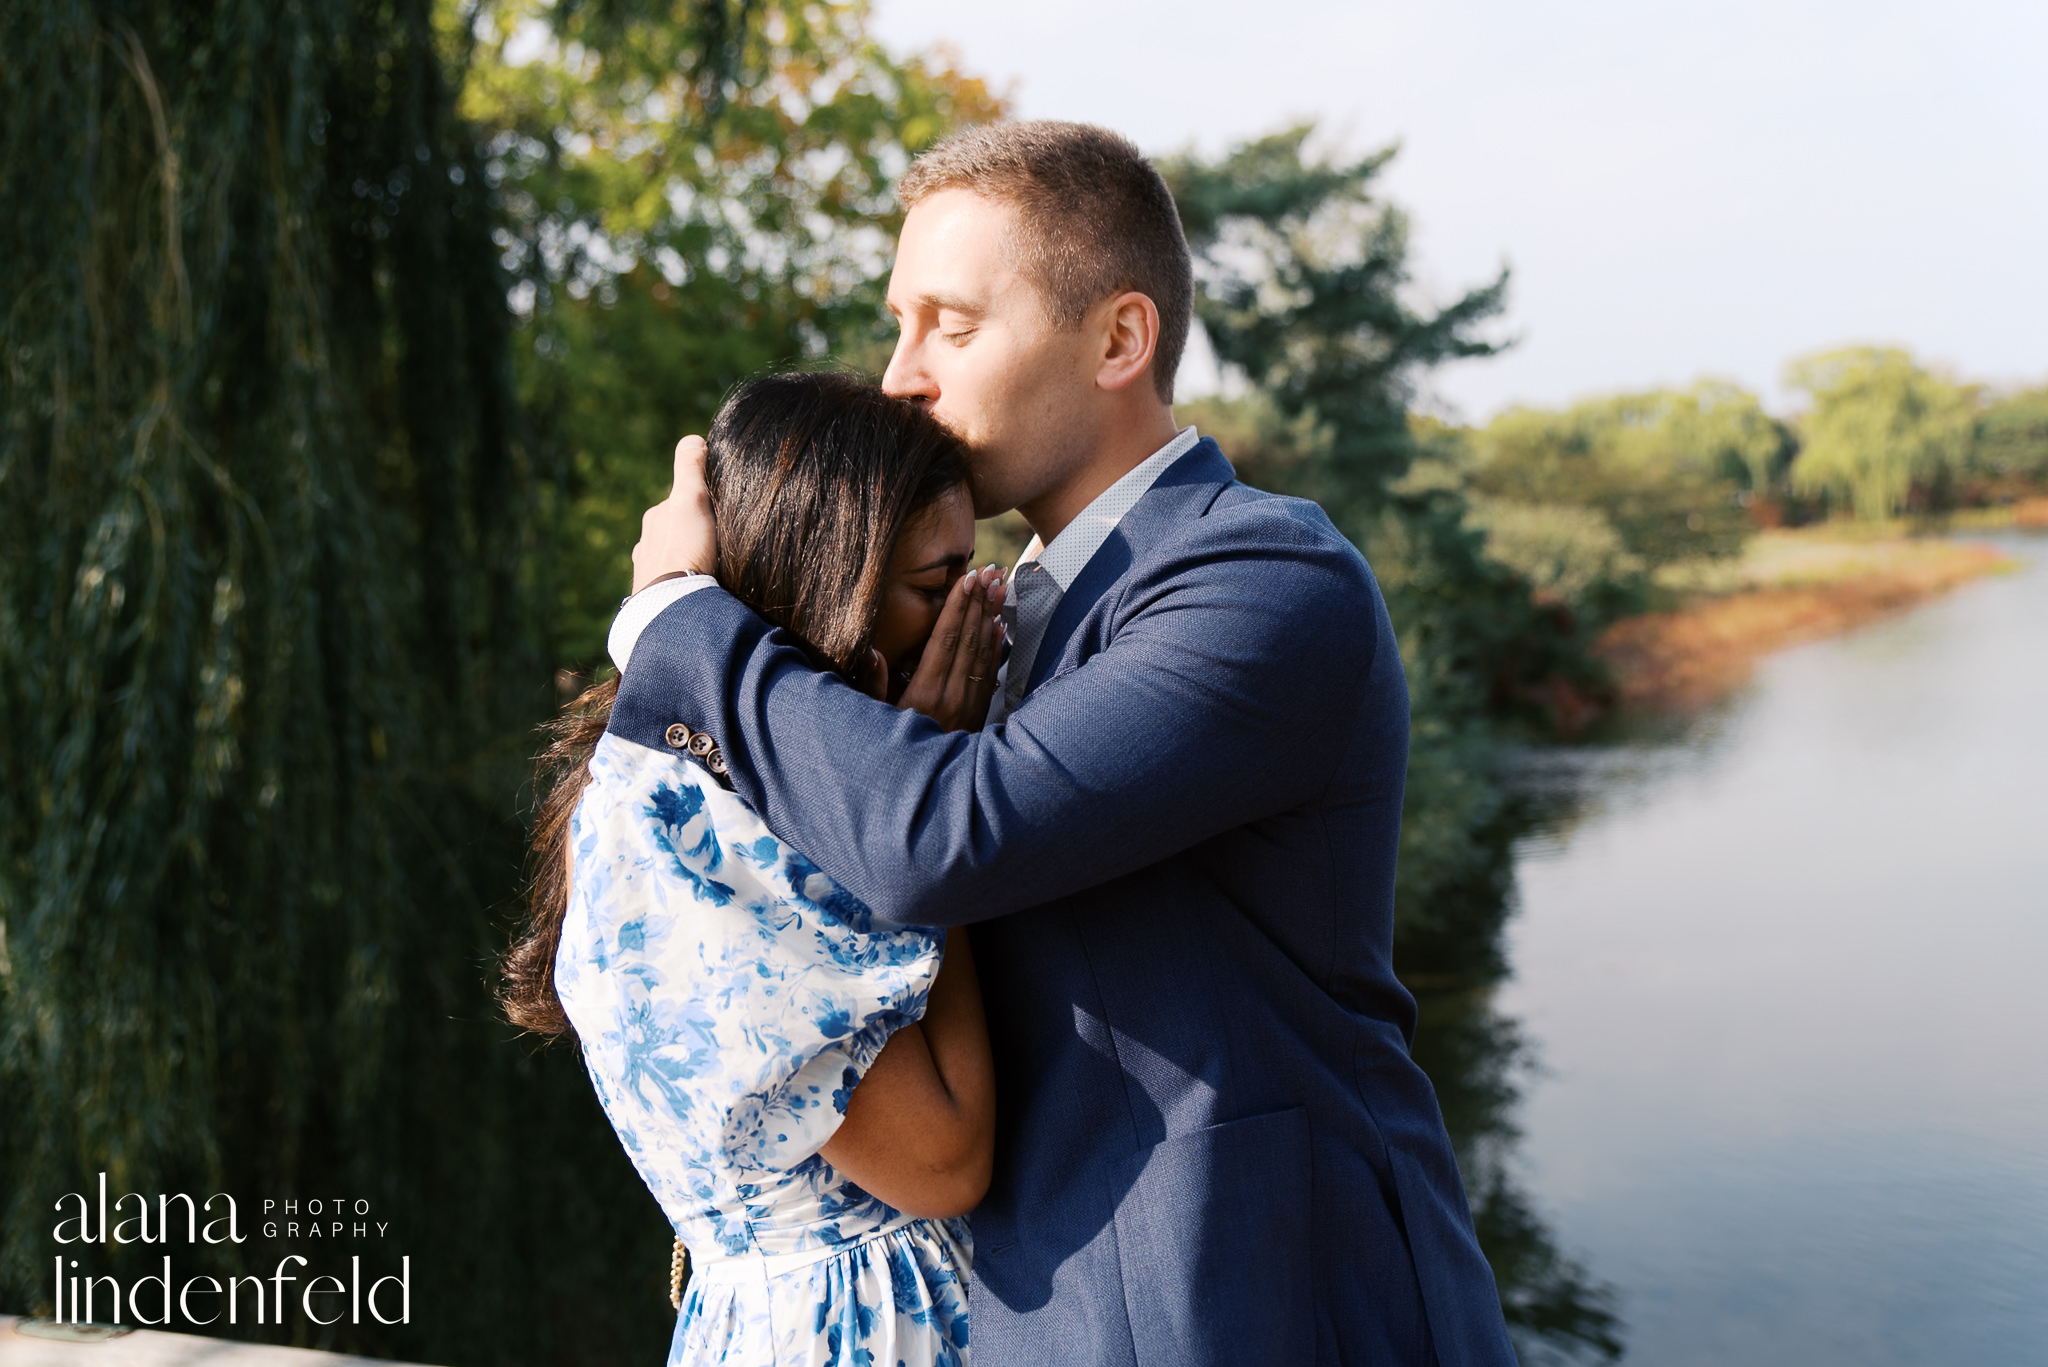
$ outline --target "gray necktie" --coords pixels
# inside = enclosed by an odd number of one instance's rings
[[[1035,559],[1019,565],[1014,573],[1003,611],[1010,635],[1010,647],[1005,686],[1006,709],[1014,709],[1023,699],[1036,655],[1050,620],[1062,596],[1062,591],[1053,576]]]

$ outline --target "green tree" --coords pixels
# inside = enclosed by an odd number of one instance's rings
[[[1729,381],[1706,379],[1687,390],[1669,395],[1665,422],[1676,449],[1716,463],[1726,472],[1740,471],[1746,478],[1749,490],[1761,496],[1786,470],[1795,447],[1789,430],[1765,412],[1757,396]]]
[[[1640,584],[1647,566],[1642,557],[1631,552],[1609,518],[1597,509],[1569,504],[1533,503],[1471,494],[1468,523],[1485,531],[1487,556],[1527,579],[1539,600],[1557,602],[1578,610],[1596,609],[1601,591]]]
[[[1973,474],[2015,489],[2048,485],[2048,385],[2000,395],[1986,406],[1977,420],[1969,466]]]
[[[1766,481],[1782,440],[1753,397],[1725,385],[1706,384],[1689,391],[1654,391],[1589,401],[1561,411],[1518,408],[1502,414],[1471,438],[1469,472],[1472,488],[1488,500],[1481,521],[1497,527],[1519,527],[1534,515],[1512,509],[1554,508],[1556,529],[1582,543],[1601,542],[1587,514],[1609,525],[1619,550],[1605,554],[1612,575],[1633,582],[1661,565],[1687,559],[1730,556],[1740,550],[1751,530],[1728,474],[1732,467],[1762,472]],[[1494,537],[1495,550],[1528,541],[1525,528],[1519,540]]]
[[[1844,496],[1862,520],[1882,520],[1903,511],[1913,486],[1960,470],[1969,453],[1976,415],[1970,393],[1950,380],[1915,363],[1908,353],[1897,349],[1856,346],[1797,359],[1787,367],[1786,384],[1809,395],[1810,406],[1801,423],[1803,446],[1791,472],[1795,486],[1807,492],[1827,492]]]
[[[537,721],[551,709],[564,446],[549,409],[516,402],[521,367],[548,334],[507,307],[508,291],[551,320],[553,295],[606,287],[562,184],[519,169],[533,127],[455,108],[473,51],[495,32],[491,12],[376,0],[309,6],[214,0],[158,6],[63,0],[0,8],[0,171],[9,272],[0,305],[0,523],[0,987],[0,1304],[48,1311],[52,1203],[108,1174],[113,1191],[236,1193],[247,1232],[261,1198],[365,1200],[391,1231],[364,1262],[412,1257],[413,1324],[320,1330],[320,1345],[445,1363],[654,1359],[673,1326],[663,1293],[670,1232],[599,1113],[574,1050],[527,1051],[496,1017],[488,976],[521,867],[520,791]],[[652,42],[685,86],[740,117],[768,10],[708,1],[639,17],[627,6],[559,6],[548,18],[595,62],[604,42]],[[803,312],[766,267],[722,283],[736,325]],[[244,1247],[177,1248],[179,1275],[251,1272]],[[92,1271],[136,1276],[161,1249],[92,1249]],[[679,116],[664,127],[669,156],[697,160],[701,126]],[[266,1259],[302,1252],[324,1273],[336,1251],[303,1240],[263,1241]],[[577,191],[607,205],[631,188],[623,160],[612,182]],[[307,1340],[312,1326],[296,1323],[224,1331]],[[541,168],[570,182],[586,168],[542,149]],[[814,9],[819,34],[849,10]]]
[[[603,632],[628,584],[628,557],[643,509],[667,491],[670,450],[680,433],[702,430],[733,383],[759,370],[837,358],[874,363],[882,316],[880,300],[899,218],[892,186],[914,154],[962,124],[994,118],[1003,108],[983,84],[939,60],[891,55],[868,34],[866,4],[761,0],[731,8],[619,1],[591,7],[509,0],[484,6],[475,27],[481,43],[461,110],[490,133],[487,171],[509,210],[500,241],[524,314],[514,342],[522,400],[561,447],[568,474],[558,612],[565,660],[587,667],[603,660]],[[713,79],[705,62],[722,51],[725,68]]]
[[[1476,335],[1476,327],[1501,311],[1507,274],[1438,310],[1419,310],[1408,303],[1408,225],[1404,213],[1377,197],[1375,181],[1393,154],[1391,148],[1346,166],[1306,158],[1303,147],[1312,130],[1306,125],[1244,145],[1214,163],[1187,156],[1165,164],[1198,265],[1197,313],[1222,361],[1237,368],[1287,416],[1313,412],[1327,432],[1327,446],[1314,468],[1317,496],[1343,524],[1374,514],[1416,455],[1407,413],[1419,375],[1447,361],[1493,355],[1500,347]]]

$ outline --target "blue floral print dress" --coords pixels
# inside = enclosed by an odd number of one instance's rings
[[[965,1222],[909,1218],[847,1181],[817,1153],[841,1123],[849,1094],[896,1028],[920,1018],[943,953],[943,931],[872,929],[867,908],[770,832],[757,814],[690,760],[606,734],[595,748],[590,780],[572,817],[571,889],[555,966],[557,992],[578,1036],[595,1090],[624,1147],[690,1252],[693,1269],[667,1363],[773,1367],[951,1367],[968,1362],[966,1279],[972,1250]]]

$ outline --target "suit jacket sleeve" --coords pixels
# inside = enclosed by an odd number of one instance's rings
[[[705,590],[671,606],[643,634],[624,676],[612,728],[656,737],[673,721],[710,732],[722,748],[735,788],[776,831],[885,920],[900,924],[962,924],[1043,903],[1159,861],[1212,835],[1316,797],[1344,752],[1370,671],[1400,668],[1382,603],[1363,561],[1312,505],[1264,498],[1193,520],[1114,588],[1108,644],[1080,665],[1046,679],[1002,725],[984,733],[944,732],[928,719],[878,702],[811,666],[789,635],[771,627],[722,590]]]

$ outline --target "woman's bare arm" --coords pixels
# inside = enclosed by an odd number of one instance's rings
[[[992,1063],[980,992],[967,935],[957,928],[949,933],[944,962],[931,988],[924,1018],[895,1032],[853,1092],[841,1127],[820,1152],[829,1164],[867,1192],[908,1215],[953,1217],[971,1211],[986,1191],[991,1176],[994,1127]]]

